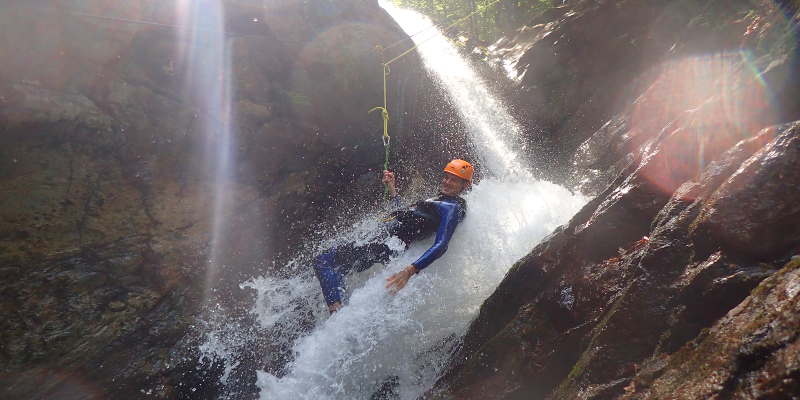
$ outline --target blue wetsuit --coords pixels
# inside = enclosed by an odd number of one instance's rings
[[[419,202],[410,207],[392,212],[384,223],[384,232],[374,241],[360,245],[350,243],[327,250],[315,259],[314,267],[324,295],[326,303],[330,305],[340,301],[345,290],[343,276],[354,270],[359,272],[367,269],[375,263],[384,263],[395,254],[384,241],[391,237],[398,237],[407,247],[411,242],[422,239],[436,233],[435,242],[422,256],[412,264],[421,271],[446,252],[448,245],[457,225],[464,218],[466,211],[466,202],[461,197],[441,195]]]

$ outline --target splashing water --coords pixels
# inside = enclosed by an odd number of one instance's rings
[[[258,372],[258,383],[262,390],[262,399],[342,399],[369,398],[388,377],[396,377],[400,398],[413,399],[430,387],[441,372],[455,340],[463,335],[467,325],[476,314],[483,300],[491,293],[513,263],[528,252],[540,239],[566,220],[584,204],[584,198],[570,194],[566,189],[550,183],[508,182],[485,180],[464,196],[469,205],[468,216],[459,226],[445,255],[410,281],[408,286],[393,297],[384,288],[386,278],[415,260],[432,244],[432,239],[414,245],[384,268],[376,267],[350,278],[349,287],[355,287],[347,306],[330,318],[321,322],[309,335],[302,338],[294,345],[295,358],[287,375],[281,378],[262,372]],[[308,278],[286,281],[261,279],[246,284],[259,292],[259,302],[254,309],[263,325],[276,324],[282,318],[293,318],[287,294],[316,303],[319,315],[324,315],[319,285],[310,274]]]
[[[401,399],[414,399],[431,387],[442,372],[453,349],[484,301],[498,285],[511,265],[527,253],[546,235],[565,222],[585,203],[585,199],[557,185],[532,179],[508,143],[520,132],[519,127],[442,34],[432,28],[433,38],[421,37],[426,42],[419,50],[429,72],[442,82],[462,115],[488,176],[464,196],[468,205],[467,217],[458,227],[446,253],[396,295],[390,295],[385,288],[385,279],[414,261],[432,244],[433,238],[415,244],[384,267],[377,266],[347,278],[348,287],[352,288],[347,305],[328,319],[321,290],[309,264],[299,276],[289,279],[267,277],[253,278],[240,286],[258,293],[252,312],[263,331],[270,332],[271,340],[291,348],[292,361],[279,372],[257,371],[257,383],[263,399],[366,399],[388,384]],[[227,359],[226,375],[236,360],[237,343],[226,343],[211,332],[205,352],[217,358]],[[382,4],[407,32],[413,33],[430,26],[430,21],[418,14]],[[347,239],[357,237],[375,227],[374,217],[355,223]],[[313,315],[313,327],[303,326],[310,310]],[[317,247],[324,248],[331,243],[320,243]]]

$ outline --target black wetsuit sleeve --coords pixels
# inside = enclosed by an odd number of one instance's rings
[[[457,226],[461,219],[461,208],[459,204],[448,202],[440,201],[436,203],[436,209],[441,219],[436,232],[436,237],[433,245],[416,261],[412,264],[419,270],[424,269],[446,252],[450,240]]]

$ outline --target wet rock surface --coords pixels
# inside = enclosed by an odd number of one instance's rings
[[[636,122],[629,119],[631,111],[614,118],[621,110],[637,107],[635,99],[666,74],[679,72],[670,64],[689,60],[680,73],[684,77],[699,73],[720,77],[728,73],[712,72],[716,58],[728,56],[739,58],[744,66],[762,71],[758,78],[766,81],[773,92],[776,106],[774,123],[800,119],[800,108],[795,95],[800,85],[796,74],[790,71],[797,69],[796,44],[792,17],[798,9],[792,2],[748,1],[689,1],[668,3],[652,1],[575,1],[562,2],[485,49],[486,60],[495,66],[495,80],[502,82],[510,104],[526,129],[533,154],[532,161],[546,175],[558,180],[566,179],[577,162],[580,175],[584,175],[586,167],[595,173],[608,172],[612,177],[619,171],[609,171],[609,166],[630,151],[623,146],[630,138],[598,133]],[[699,107],[708,97],[706,83],[691,84],[687,78],[679,82],[671,81],[659,98],[665,108],[684,111]],[[648,118],[657,111],[647,109]]]
[[[493,295],[486,301],[453,360],[453,367],[430,394],[429,398],[488,399],[537,398],[569,399],[642,398],[698,398],[743,395],[755,387],[766,392],[797,394],[788,377],[795,373],[796,353],[790,352],[797,336],[779,333],[796,331],[796,321],[787,315],[797,312],[795,295],[787,294],[795,286],[794,264],[784,265],[798,249],[798,224],[777,225],[782,235],[778,240],[765,236],[753,245],[716,239],[727,232],[736,237],[776,226],[775,218],[760,217],[741,222],[739,216],[762,215],[761,205],[774,201],[783,204],[770,207],[784,221],[797,221],[793,203],[784,201],[800,197],[797,178],[790,178],[800,165],[800,157],[796,153],[800,137],[800,121],[766,129],[718,156],[696,180],[688,180],[667,199],[660,190],[644,190],[654,184],[643,178],[638,186],[624,184],[642,178],[652,157],[645,158],[629,176],[587,205],[570,223],[553,234],[514,266]],[[735,218],[717,220],[720,224],[708,231],[708,211],[727,190],[734,190],[739,201]],[[614,208],[633,210],[651,225],[639,223],[643,230],[626,233],[617,222],[626,218]],[[756,185],[735,184],[748,169],[762,177]],[[718,382],[692,385],[676,375],[689,375],[699,367],[698,381]],[[774,339],[760,336],[749,341],[746,336],[775,331]],[[720,356],[709,357],[700,351],[714,352],[714,346],[722,346]],[[752,346],[758,348],[750,363],[747,358]],[[785,166],[773,175],[772,163]],[[737,331],[752,332],[739,337]],[[655,146],[657,152],[666,139]],[[685,388],[677,393],[669,388]],[[767,142],[760,148],[752,144]]]
[[[450,369],[424,398],[440,399],[611,399],[798,398],[795,305],[796,262],[786,263],[800,251],[798,232],[799,134],[796,75],[785,71],[797,65],[796,6],[780,9],[767,2],[749,5],[737,2],[683,2],[666,5],[649,2],[575,2],[554,9],[487,51],[511,79],[509,90],[519,113],[543,124],[528,136],[544,155],[540,166],[558,165],[553,176],[575,173],[567,181],[596,196],[568,224],[556,230],[516,264],[486,302],[451,359]],[[746,61],[727,52],[733,48],[755,55]],[[775,38],[785,34],[791,38],[779,45]],[[760,71],[743,73],[745,65]],[[638,19],[636,24],[622,23],[628,18]]]
[[[203,334],[201,314],[215,301],[234,308],[247,293],[237,287],[244,279],[261,274],[289,274],[282,267],[314,229],[333,224],[334,198],[361,205],[360,210],[376,207],[382,190],[377,171],[383,162],[379,117],[366,111],[382,103],[381,57],[374,47],[406,37],[374,1],[326,2],[322,8],[303,1],[253,2],[221,2],[225,32],[219,32],[231,58],[231,106],[236,133],[230,157],[236,160],[225,187],[230,202],[215,217],[226,222],[217,242],[216,269],[210,270],[215,190],[219,188],[207,150],[223,146],[219,139],[204,137],[203,85],[210,83],[191,76],[191,42],[183,2],[144,1],[115,3],[82,0],[70,2],[6,2],[0,19],[0,52],[13,55],[0,62],[0,304],[0,398],[218,398],[220,366],[196,353]],[[393,65],[389,89],[394,158],[406,160],[422,178],[453,151],[432,140],[425,114],[450,110],[412,55]],[[280,368],[278,357],[247,360],[249,369]],[[411,151],[405,142],[424,137],[429,145]],[[255,392],[243,379],[242,397],[252,397]],[[436,126],[442,135],[455,126]],[[403,175],[407,164],[394,164]],[[208,42],[203,57],[213,53]],[[204,33],[213,27],[199,26]]]
[[[670,356],[649,360],[635,378],[626,388],[623,398],[630,399],[682,398],[705,398],[715,396],[733,398],[795,398],[800,391],[798,355],[799,306],[797,295],[800,282],[800,261],[794,260],[762,282],[749,297],[739,304],[709,329],[702,332],[691,342]]]

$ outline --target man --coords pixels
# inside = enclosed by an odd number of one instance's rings
[[[342,307],[342,297],[345,288],[343,276],[354,270],[359,272],[367,269],[375,263],[384,263],[397,253],[385,242],[392,237],[398,237],[406,247],[412,242],[422,239],[436,233],[435,242],[421,257],[401,271],[388,278],[386,286],[393,294],[403,288],[412,276],[421,271],[446,252],[450,240],[459,222],[464,218],[466,211],[466,201],[458,196],[471,185],[474,167],[464,160],[454,159],[445,166],[439,193],[436,197],[418,202],[412,206],[392,212],[384,222],[383,229],[375,239],[365,244],[357,245],[350,243],[327,250],[316,258],[314,267],[330,312],[334,313]],[[391,197],[395,203],[399,205],[399,198],[396,187],[394,173],[384,170],[382,181],[387,185]]]

